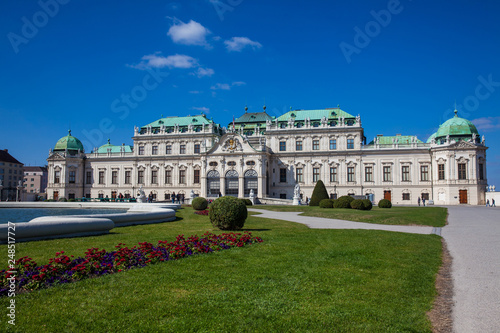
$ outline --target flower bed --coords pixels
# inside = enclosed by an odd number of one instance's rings
[[[198,215],[203,215],[208,216],[209,214],[209,210],[202,210],[198,211],[193,212]]]
[[[208,232],[200,237],[195,235],[185,239],[183,235],[179,235],[174,242],[160,241],[155,245],[145,242],[131,248],[126,247],[123,243],[118,244],[115,251],[108,252],[97,248],[88,249],[84,257],[75,258],[65,255],[63,251],[57,252],[55,258],[50,259],[48,264],[40,266],[29,257],[23,257],[17,260],[13,270],[0,270],[0,296],[8,296],[10,282],[14,276],[16,283],[16,292],[27,292],[56,285],[119,272],[125,270],[149,265],[170,260],[174,260],[197,254],[208,253],[236,247],[242,247],[249,244],[262,242],[261,237],[253,237],[250,232],[240,233],[225,233],[217,235]]]

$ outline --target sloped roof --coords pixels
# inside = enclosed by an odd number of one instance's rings
[[[195,126],[204,124],[209,125],[210,123],[214,123],[212,119],[207,119],[205,115],[197,115],[195,116],[186,116],[182,117],[174,116],[161,118],[153,122],[141,127],[141,128],[145,128],[149,126],[153,127],[161,127],[162,125],[166,127],[172,127],[176,125],[181,126],[187,126],[191,124]]]
[[[122,145],[118,146],[110,144],[110,140],[108,138],[108,143],[98,148],[97,153],[108,153],[108,149],[110,153],[121,153],[123,148],[123,152],[132,152],[132,146],[128,145]]]
[[[23,164],[20,162],[15,158],[11,155],[9,154],[7,149],[2,149],[4,150],[0,150],[0,161],[10,163]]]
[[[436,134],[436,138],[440,138],[445,137],[448,135],[453,136],[470,136],[473,134],[479,135],[477,129],[473,123],[466,119],[458,117],[457,110],[455,110],[455,116],[444,123],[440,126]]]
[[[56,151],[62,151],[66,150],[71,151],[78,151],[84,152],[84,148],[83,145],[79,139],[71,135],[71,130],[68,130],[68,135],[59,139],[56,144],[53,150]]]
[[[308,118],[312,121],[317,120],[321,120],[324,116],[328,119],[349,118],[355,118],[354,116],[344,111],[338,107],[336,108],[321,109],[311,110],[292,110],[278,117],[278,121],[288,121],[291,117],[296,121],[303,121]]]
[[[256,112],[252,113],[246,113],[236,119],[235,118],[235,123],[248,123],[261,122],[265,123],[268,120],[272,120],[275,118],[271,116],[270,116],[265,112]],[[229,123],[232,124],[232,123],[233,122]]]

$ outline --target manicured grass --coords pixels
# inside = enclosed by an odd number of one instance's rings
[[[359,222],[394,225],[421,225],[437,227],[445,227],[447,218],[447,209],[440,207],[393,207],[389,209],[382,209],[374,206],[371,211],[366,211],[351,209],[337,209],[321,208],[317,206],[280,206],[258,205],[251,208],[264,209],[275,211],[282,211],[303,212],[303,215],[309,216],[338,219]]]
[[[437,235],[419,235],[377,231],[355,230],[313,230],[299,224],[250,216],[244,228],[264,239],[264,243],[188,258],[24,294],[16,296],[16,327],[1,322],[5,331],[74,332],[306,332],[400,332],[404,331],[430,332],[431,328],[426,316],[435,295],[434,279],[440,265],[441,241]],[[118,228],[111,235],[16,244],[17,256],[29,255],[40,263],[44,263],[57,252],[63,250],[68,254],[81,255],[88,247],[111,248],[121,242],[131,246],[140,241],[155,242],[160,239],[175,239],[176,235],[202,234],[206,231],[214,231],[206,216],[195,215],[190,207],[178,211],[179,221],[161,224]],[[0,248],[0,261],[6,263],[7,247],[3,244]],[[1,298],[0,307],[6,311],[8,298]]]

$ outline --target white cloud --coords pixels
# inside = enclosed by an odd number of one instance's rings
[[[191,107],[192,110],[195,110],[200,111],[204,113],[210,113],[210,109],[206,107]]]
[[[198,68],[197,68],[195,72],[194,72],[190,74],[195,75],[199,78],[205,77],[206,76],[210,77],[211,76],[215,73],[213,69],[209,68],[204,68],[200,67]]]
[[[241,52],[245,47],[249,46],[253,48],[254,50],[257,49],[261,48],[263,46],[259,42],[253,41],[246,37],[233,37],[229,40],[224,41],[224,45],[225,44],[228,51],[232,51]]]
[[[472,122],[476,127],[479,131],[491,131],[500,129],[500,117],[484,117],[472,120]]]
[[[190,20],[187,24],[175,18],[174,19],[174,24],[170,28],[167,34],[171,38],[174,43],[188,45],[197,45],[201,46],[210,47],[206,40],[206,36],[212,32],[196,21]]]
[[[245,82],[241,81],[236,81],[230,84],[226,83],[218,83],[211,87],[212,90],[229,90],[234,86],[241,86],[246,84]]]
[[[184,69],[196,67],[197,65],[197,60],[192,57],[185,55],[175,54],[177,55],[171,55],[166,57],[157,52],[158,53],[143,56],[140,63],[136,65],[131,65],[131,67],[143,70],[147,68],[162,68],[166,67],[173,68],[184,68]]]

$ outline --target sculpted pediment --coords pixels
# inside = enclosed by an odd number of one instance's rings
[[[461,149],[465,149],[476,148],[476,145],[470,142],[465,141],[461,140],[456,143],[451,145],[450,148]]]
[[[215,144],[208,152],[209,155],[216,154],[223,154],[244,153],[246,152],[251,153],[255,153],[255,149],[251,146],[245,138],[238,134],[234,133],[228,133],[221,137],[218,143]]]

